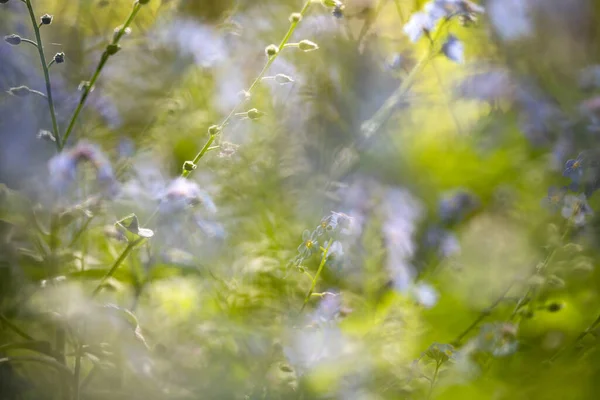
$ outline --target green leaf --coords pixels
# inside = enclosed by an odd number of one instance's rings
[[[117,222],[116,225],[129,232],[139,237],[146,238],[150,238],[155,234],[152,230],[144,228],[139,228],[139,222],[138,217],[134,214],[130,214]]]
[[[13,225],[24,225],[27,221],[26,215],[29,209],[29,201],[26,197],[15,191],[10,189],[5,184],[0,184],[0,220]]]
[[[5,344],[0,346],[0,354],[10,350],[21,349],[28,350],[36,352],[52,357],[56,356],[52,350],[52,346],[50,342],[44,341],[26,341],[28,342],[15,343],[11,343]]]

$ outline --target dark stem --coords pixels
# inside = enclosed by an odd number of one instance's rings
[[[36,21],[36,17],[30,0],[25,0],[28,9],[32,24],[35,33],[38,51],[44,75],[46,87],[48,105],[52,121],[52,129],[56,140],[55,142],[58,150],[62,149],[61,141],[55,110],[52,94],[51,84],[48,67],[46,63],[40,31]]]

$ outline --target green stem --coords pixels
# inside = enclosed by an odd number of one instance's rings
[[[441,363],[437,362],[433,377],[432,378],[430,382],[430,386],[428,394],[427,399],[430,399],[433,393],[434,387],[439,373],[439,369],[441,365]]]
[[[450,19],[445,18],[436,30],[435,36],[431,40],[431,44],[427,52],[418,62],[404,79],[401,84],[391,96],[387,98],[384,103],[371,118],[363,123],[361,127],[363,138],[368,140],[378,132],[393,113],[397,105],[401,102],[405,95],[413,84],[417,76],[424,68],[427,64],[427,62],[437,55],[438,47],[436,44],[444,26]]]
[[[127,257],[129,254],[138,244],[144,240],[143,237],[132,242],[130,242],[120,255],[115,261],[107,273],[104,275],[99,283],[92,293],[91,298],[96,297],[102,289],[103,285],[108,279],[112,277],[115,272]]]
[[[2,314],[0,314],[0,322],[1,322],[7,327],[23,338],[27,340],[34,341],[35,339],[23,331],[11,322]]]
[[[330,247],[333,243],[333,239],[330,239],[325,249],[324,249],[321,261],[316,273],[312,281],[311,287],[305,298],[304,302],[300,310],[300,314],[304,310],[312,295],[316,286],[318,279],[326,263],[327,257]]]
[[[77,107],[74,112],[70,120],[67,130],[66,130],[60,146],[60,151],[65,146],[73,130],[76,121],[85,104],[89,94],[94,86],[104,67],[110,56],[110,55],[106,49],[102,55],[99,63],[90,81],[83,90],[83,92]],[[120,30],[114,37],[111,43],[113,45],[117,45],[127,29],[131,24],[142,6],[139,2],[136,2],[130,14],[125,23]]]
[[[505,290],[489,307],[482,311],[480,313],[476,319],[460,334],[451,342],[453,346],[458,347],[463,339],[474,329],[486,318],[490,315],[493,310],[503,301],[505,300],[507,295],[511,289],[518,280],[513,280],[508,286]]]
[[[269,58],[261,71],[251,84],[249,88],[245,91],[251,95],[255,88],[260,82],[286,45],[295,31],[300,21],[297,22],[292,22],[287,32],[279,44],[277,53]],[[217,135],[211,135],[203,147],[196,155],[193,160],[194,165],[198,163],[200,159],[204,156],[215,139]],[[238,112],[239,108],[243,103],[243,101],[241,101],[236,104],[225,118],[220,125],[221,129],[226,126],[232,117]],[[300,12],[301,17],[305,16],[311,3],[311,0],[306,0]],[[188,177],[191,173],[191,171],[183,171],[181,175],[183,178]]]
[[[21,38],[21,41],[27,43],[28,43],[36,47],[37,49],[38,47],[37,43],[29,39],[23,38]]]
[[[46,59],[44,54],[43,45],[41,38],[40,30],[37,24],[36,17],[30,0],[25,0],[25,3],[28,9],[32,24],[35,33],[38,51],[44,75],[46,87],[48,105],[52,121],[52,129],[56,140],[55,142],[58,150],[62,149],[59,130],[55,110],[52,94],[51,84],[48,67],[46,63]]]

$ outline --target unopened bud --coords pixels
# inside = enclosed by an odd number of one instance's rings
[[[183,165],[183,170],[189,172],[190,172],[196,169],[197,167],[198,166],[191,161],[185,161]]]
[[[265,48],[265,52],[268,57],[272,57],[276,55],[278,52],[278,48],[276,45],[272,44]]]
[[[54,59],[55,63],[60,64],[64,62],[65,60],[65,54],[64,52],[60,52],[60,53],[55,54]]]
[[[303,51],[306,52],[317,50],[319,47],[317,44],[311,41],[307,40],[303,40],[298,43],[298,48]]]
[[[258,119],[264,115],[264,113],[254,108],[251,109],[246,112],[248,118],[254,120]]]
[[[213,136],[218,134],[221,130],[221,127],[217,125],[211,125],[208,129],[208,131],[209,135]]]
[[[289,21],[292,23],[297,23],[301,21],[302,19],[302,14],[298,13],[292,13],[289,18]]]
[[[6,42],[11,45],[15,46],[20,44],[22,40],[20,36],[16,34],[12,34],[4,37],[5,42]]]
[[[53,20],[53,16],[49,14],[45,14],[41,17],[41,21],[42,25],[49,25],[51,24]]]
[[[115,54],[120,51],[121,47],[120,45],[116,44],[109,44],[106,49],[106,53],[110,56],[114,55]]]
[[[343,5],[343,3],[341,1],[337,0],[321,0],[321,4],[326,7],[329,8],[342,7]]]

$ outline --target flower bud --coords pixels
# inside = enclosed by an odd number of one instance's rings
[[[329,8],[343,7],[343,3],[341,1],[337,0],[321,0],[321,4],[326,7]]]
[[[248,110],[246,114],[249,119],[256,120],[263,116],[265,114],[255,108],[251,108],[253,109]]]
[[[117,53],[121,48],[121,46],[117,44],[109,44],[106,49],[106,53],[110,56],[111,56]]]
[[[185,161],[183,165],[183,171],[189,172],[194,171],[197,167],[198,166],[191,161]]]
[[[317,50],[319,47],[317,44],[311,41],[307,40],[303,40],[298,43],[298,48],[303,51],[306,52]]]
[[[56,54],[55,53],[54,59],[55,63],[60,64],[64,62],[65,60],[65,54],[64,52],[60,52]]]
[[[208,131],[209,135],[213,136],[217,134],[221,131],[221,127],[217,125],[211,125],[208,129]]]
[[[41,18],[41,24],[44,25],[49,25],[51,24],[53,20],[53,16],[49,14],[44,14]]]
[[[299,13],[292,13],[289,18],[289,21],[292,23],[297,23],[301,21],[302,19],[302,15]]]
[[[276,55],[278,52],[278,48],[276,45],[272,44],[265,48],[265,52],[268,57],[272,57]]]
[[[22,40],[20,36],[16,34],[12,34],[4,37],[5,42],[6,42],[11,45],[15,46],[20,44]]]

